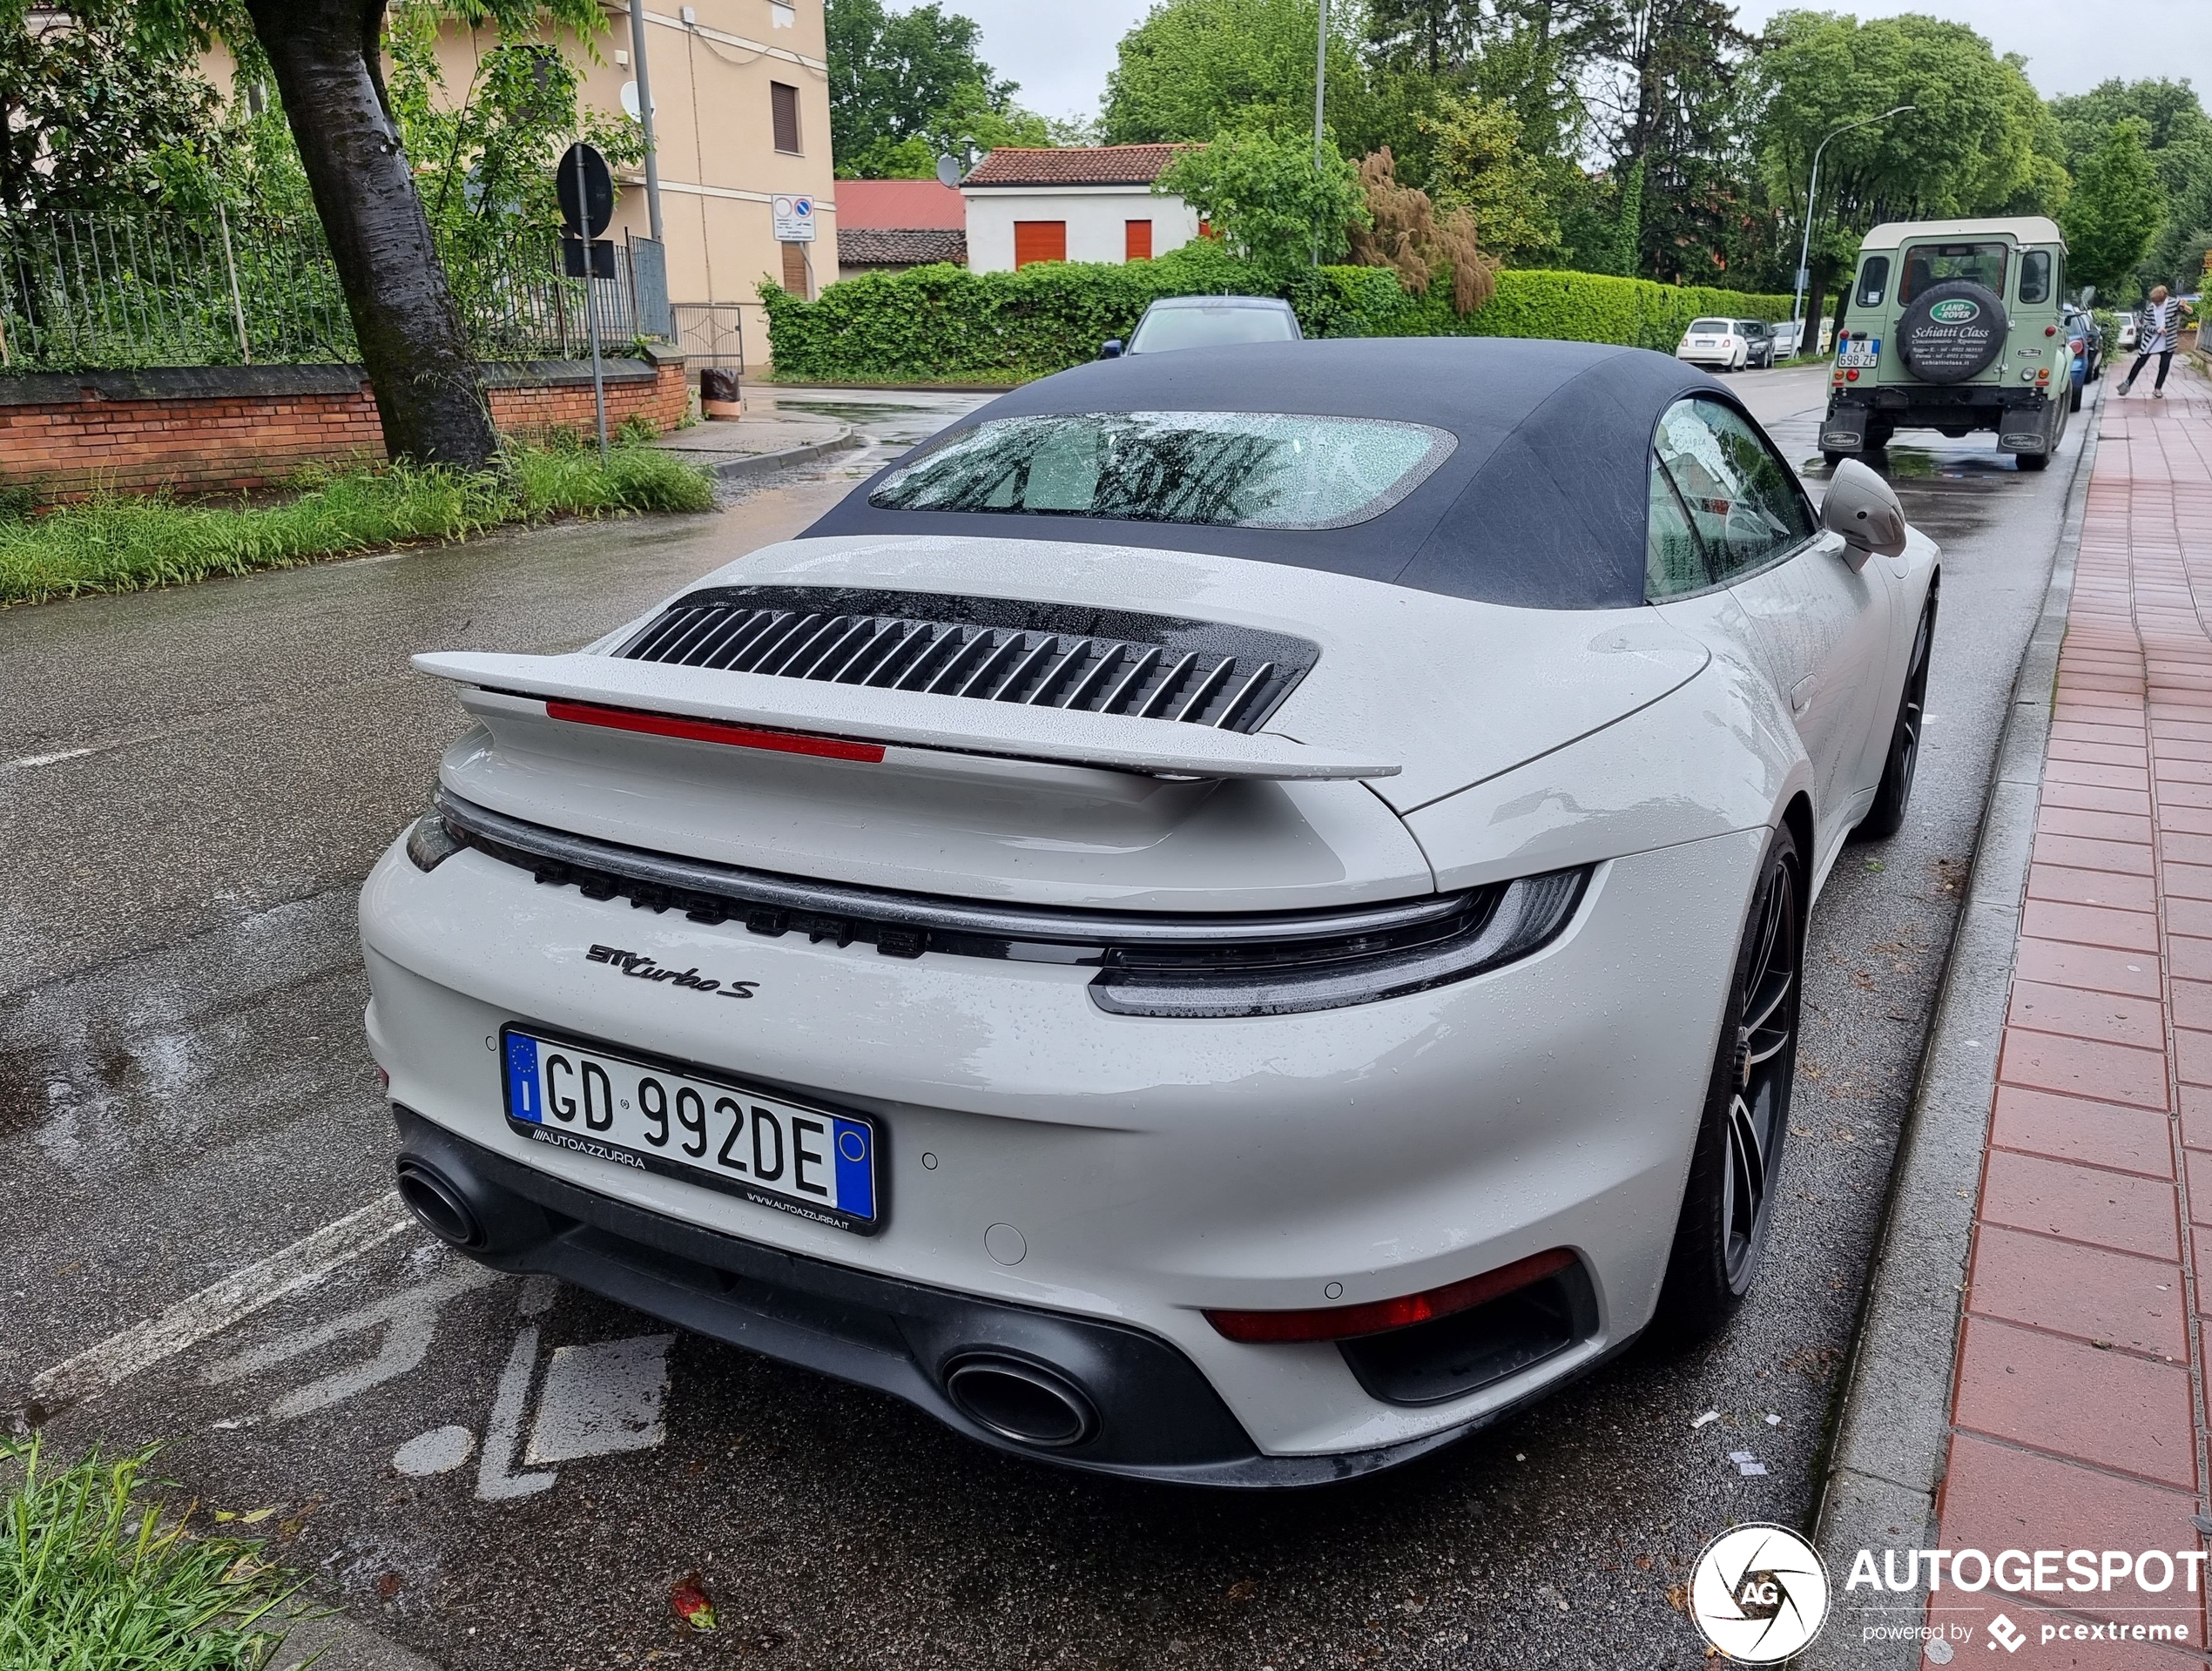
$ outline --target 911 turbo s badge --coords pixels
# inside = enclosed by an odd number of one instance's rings
[[[759,982],[753,980],[727,981],[702,977],[695,966],[684,971],[661,967],[650,956],[595,943],[587,951],[587,960],[615,967],[629,977],[679,987],[730,999],[750,1000]]]

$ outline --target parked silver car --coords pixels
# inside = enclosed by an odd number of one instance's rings
[[[1110,339],[1103,343],[1100,359],[1195,347],[1300,340],[1303,334],[1290,304],[1276,298],[1223,295],[1195,295],[1158,299],[1150,304],[1127,340]]]

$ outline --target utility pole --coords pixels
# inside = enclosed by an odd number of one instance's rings
[[[1318,179],[1324,172],[1325,74],[1328,21],[1328,0],[1317,0],[1317,47],[1314,107],[1314,165]],[[1316,226],[1312,250],[1312,265],[1319,266],[1320,229]]]
[[[651,238],[657,243],[664,243],[664,228],[658,167],[653,107],[647,61],[646,30],[644,0],[629,0],[631,53],[644,149],[644,166]]]
[[[1890,117],[1913,111],[1918,107],[1909,104],[1839,127],[1824,136],[1816,148],[1812,162],[1801,243],[1801,259],[1796,273],[1791,316],[1797,334],[1792,351],[1794,356],[1804,354],[1804,322],[1799,318],[1799,311],[1809,280],[1809,246],[1821,155],[1829,141],[1843,133],[1885,120]]]

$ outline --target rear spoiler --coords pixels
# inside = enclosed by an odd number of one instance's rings
[[[743,736],[744,727],[811,738],[1030,760],[1171,777],[1270,779],[1367,779],[1398,775],[1401,765],[1305,745],[1273,733],[1242,733],[1184,723],[792,679],[725,670],[703,674],[696,669],[587,654],[556,656],[449,652],[416,655],[412,663],[419,671],[483,690],[543,699],[556,706],[555,718],[588,718],[563,711],[571,705],[597,711],[586,723],[759,747],[778,747],[777,742]],[[705,722],[702,727],[676,728],[607,718],[623,713]]]

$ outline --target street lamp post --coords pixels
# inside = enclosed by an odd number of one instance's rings
[[[1328,0],[1318,0],[1317,55],[1316,62],[1313,137],[1315,169],[1318,177],[1324,172],[1324,134],[1326,45],[1328,22]],[[1316,226],[1312,255],[1312,264],[1318,267],[1321,230]]]
[[[643,0],[629,0],[634,77],[644,144],[644,164],[650,235],[657,244],[664,241],[653,108],[647,58],[646,24]]]
[[[1793,292],[1792,319],[1797,334],[1792,353],[1802,354],[1804,349],[1804,323],[1799,312],[1808,284],[1810,234],[1813,216],[1820,158],[1827,143],[1842,134],[1917,109],[1914,104],[1907,104],[1838,127],[1824,137],[1816,148],[1811,166],[1801,244],[1801,254]]]

